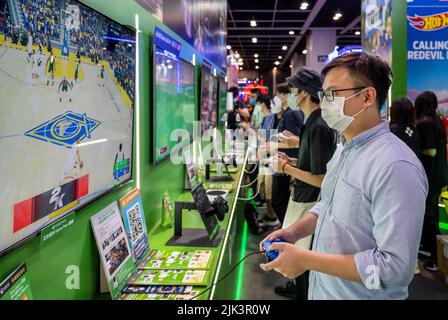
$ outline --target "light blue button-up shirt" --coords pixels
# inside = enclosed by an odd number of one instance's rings
[[[313,251],[331,254],[354,255],[356,267],[363,283],[358,283],[314,271],[310,271],[309,299],[406,299],[408,295],[408,286],[414,275],[422,229],[428,185],[427,178],[421,163],[412,151],[403,142],[390,132],[388,123],[384,122],[356,137],[349,143],[339,146],[327,166],[327,173],[323,182],[321,201],[311,210],[318,218],[314,236]]]

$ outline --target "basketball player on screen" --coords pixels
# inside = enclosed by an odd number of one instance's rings
[[[68,89],[73,90],[73,88],[66,78],[67,77],[64,77],[59,86],[58,91],[58,96],[60,92],[62,89],[62,92],[60,98],[60,102],[64,101],[63,100],[63,97],[68,97],[69,102],[72,102],[71,96]]]
[[[32,57],[32,66],[33,68],[32,77],[36,82],[39,77],[39,70],[41,63],[41,58],[40,51],[37,51],[33,50]]]
[[[78,145],[80,141],[80,139],[78,139],[76,143],[72,145],[68,159],[66,165],[64,169],[64,179],[63,177],[64,182],[67,180],[74,180],[79,178],[80,176],[81,169],[84,167],[84,163],[81,159],[79,150]],[[73,123],[69,122],[69,126]],[[64,130],[62,127],[60,130]]]
[[[99,76],[98,76],[100,80],[99,79],[99,84],[97,85],[101,86],[101,84],[104,88],[105,84],[105,69],[104,65],[102,65]]]
[[[31,57],[32,59],[33,51],[32,47],[33,43],[33,37],[31,33],[28,33],[27,51],[27,62],[30,63],[32,62]]]
[[[80,59],[77,59],[76,61],[76,65],[74,75],[74,83],[72,80],[71,84],[73,88],[74,84],[77,84],[78,82],[79,75],[79,71],[80,63],[81,63]]]
[[[54,86],[54,81],[55,63],[55,56],[54,56],[52,51],[50,51],[50,57],[49,57],[47,62],[48,68],[48,75],[49,77],[47,79],[47,86],[49,86],[50,79],[51,77],[52,82],[52,86]]]

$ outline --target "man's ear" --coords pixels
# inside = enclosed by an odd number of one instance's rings
[[[377,96],[377,92],[375,88],[373,87],[367,87],[365,91],[365,106],[368,107],[369,107],[375,104],[376,102]]]

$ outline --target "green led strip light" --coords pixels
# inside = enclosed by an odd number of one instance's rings
[[[234,299],[237,300],[241,300],[242,287],[243,287],[244,274],[243,267],[245,262],[244,262],[239,266],[237,278],[237,282],[235,291],[235,295]],[[246,221],[244,221],[243,230],[242,235],[240,256],[239,259],[240,261],[245,257],[246,253],[246,249],[248,230],[248,226]]]

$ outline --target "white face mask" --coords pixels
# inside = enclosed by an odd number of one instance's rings
[[[291,109],[296,110],[297,108],[297,101],[296,96],[292,94],[288,94],[287,101],[288,101],[288,105]]]
[[[275,114],[276,114],[282,111],[281,107],[282,103],[282,100],[277,96],[276,95],[273,99],[271,108],[271,112]]]
[[[365,107],[353,116],[349,116],[344,114],[344,106],[346,101],[362,93],[365,89],[347,98],[343,97],[334,97],[334,101],[330,102],[325,98],[323,98],[323,102],[321,104],[322,113],[322,117],[329,127],[338,131],[341,132],[345,131],[350,124],[354,121],[357,116],[368,107]]]

